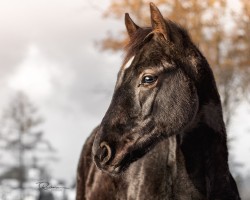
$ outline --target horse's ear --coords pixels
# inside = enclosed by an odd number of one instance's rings
[[[140,27],[133,22],[128,13],[125,13],[125,23],[129,37],[132,38],[135,33]]]
[[[162,15],[159,10],[155,5],[155,4],[151,2],[150,5],[151,18],[151,22],[153,30],[153,32],[162,34],[167,41],[169,37],[169,33],[167,25]]]

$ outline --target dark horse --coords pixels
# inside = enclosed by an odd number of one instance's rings
[[[119,73],[112,101],[101,123],[93,132],[84,145],[78,168],[77,183],[77,200],[161,200],[240,200],[236,184],[229,170],[226,132],[223,120],[221,102],[216,86],[213,74],[205,58],[191,40],[186,31],[176,24],[169,20],[164,20],[158,8],[152,2],[150,6],[152,27],[141,28],[132,21],[128,14],[125,15],[125,22],[130,39],[127,49],[127,54]]]

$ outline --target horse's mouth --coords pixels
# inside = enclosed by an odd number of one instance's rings
[[[114,167],[116,166],[110,166],[106,168],[101,169],[103,170],[101,171],[107,172],[107,173],[115,176],[120,174],[124,171],[122,167],[120,166]]]
[[[103,166],[98,163],[96,163],[96,166],[101,170],[104,172],[109,173],[107,174],[113,175],[115,176],[120,174],[124,172],[130,165],[132,163],[128,162],[124,163],[122,159],[121,163],[120,161],[119,164],[110,164],[112,163]]]

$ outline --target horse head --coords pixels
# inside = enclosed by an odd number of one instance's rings
[[[125,170],[130,164],[143,156],[162,140],[172,135],[184,132],[193,125],[198,114],[199,106],[201,100],[199,96],[200,73],[202,72],[201,63],[205,61],[202,55],[192,42],[189,36],[185,30],[176,24],[169,20],[165,20],[156,6],[151,2],[150,7],[152,27],[140,27],[134,23],[127,13],[125,16],[125,23],[130,39],[127,49],[127,54],[119,71],[114,93],[111,103],[100,125],[96,134],[92,150],[94,161],[99,168],[113,174],[117,174]]]

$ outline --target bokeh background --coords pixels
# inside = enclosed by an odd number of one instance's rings
[[[150,25],[148,0],[125,0],[121,1],[105,0],[0,0],[0,122],[0,200],[33,200],[37,199],[56,200],[70,200],[75,198],[75,185],[77,164],[82,147],[86,139],[95,126],[99,124],[111,99],[117,73],[121,64],[124,53],[123,48],[127,40],[123,18],[125,12],[129,12],[136,23],[141,26]],[[224,110],[224,118],[228,132],[228,140],[230,151],[230,168],[238,183],[239,188],[244,200],[250,199],[250,193],[248,189],[250,184],[250,103],[249,95],[250,69],[250,4],[248,0],[152,0],[161,10],[165,16],[185,26],[190,32],[193,39],[207,58],[214,71],[221,96]],[[51,189],[45,192],[38,189],[41,181],[49,182],[51,186],[66,187],[56,190]]]

